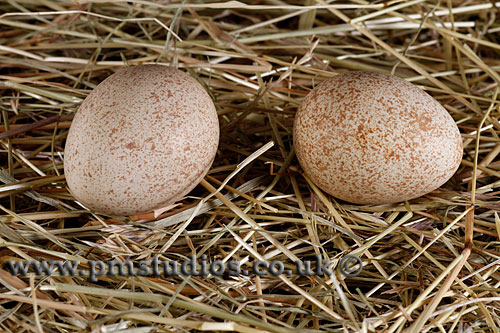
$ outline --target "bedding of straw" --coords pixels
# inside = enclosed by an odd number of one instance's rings
[[[500,215],[500,112],[498,90],[500,79],[500,2],[459,0],[365,1],[300,1],[262,0],[203,3],[194,1],[0,0],[0,52],[1,166],[0,181],[0,330],[6,332],[128,332],[199,331],[274,332],[305,331],[370,332],[494,332],[500,327]],[[174,207],[135,216],[106,216],[85,209],[68,192],[63,172],[64,144],[73,115],[84,98],[101,81],[121,67],[156,62],[189,71],[210,93],[219,114],[221,132],[220,145],[214,164],[202,183]],[[419,198],[398,204],[365,206],[341,202],[319,190],[301,172],[292,146],[292,128],[295,111],[307,93],[318,83],[341,72],[352,70],[383,71],[406,79],[427,91],[449,111],[460,129],[464,143],[463,161],[455,176],[441,188]],[[282,261],[287,269],[295,269],[294,261],[319,257],[331,261],[332,275],[300,276],[292,275],[129,276],[61,276],[56,270],[51,274],[11,275],[7,261],[47,260],[80,261],[80,269],[88,269],[91,261],[160,259],[183,262],[193,255],[208,262],[236,260],[249,272],[255,260]],[[338,268],[340,259],[351,253],[363,259],[363,271],[356,277],[343,276]]]

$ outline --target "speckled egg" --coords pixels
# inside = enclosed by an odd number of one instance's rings
[[[334,197],[353,203],[364,204],[380,204],[400,202],[421,196],[440,187],[455,173],[461,161],[463,149],[459,130],[449,113],[434,99],[420,88],[395,76],[373,72],[349,72],[336,76],[321,83],[306,96],[296,115],[293,136],[297,157],[304,172],[316,185]]]
[[[214,160],[219,140],[218,116],[210,96],[198,82],[183,71],[160,65],[141,65],[120,70],[103,81],[84,100],[74,118],[66,141],[64,167],[67,183],[76,200],[93,210],[113,215],[127,215],[145,212],[166,206],[180,199],[194,188],[206,174]]]

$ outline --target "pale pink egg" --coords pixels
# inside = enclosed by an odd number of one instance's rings
[[[119,70],[99,84],[84,100],[74,118],[66,141],[64,167],[67,183],[76,200],[95,211],[116,215],[134,214],[153,210],[175,202],[191,191],[207,173],[213,162],[219,142],[219,125],[215,107],[209,95],[197,81],[187,74],[174,68],[158,65],[142,65]]]

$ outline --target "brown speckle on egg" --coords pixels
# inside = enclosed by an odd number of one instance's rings
[[[215,156],[219,139],[218,119],[214,104],[208,94],[198,82],[182,71],[161,65],[141,65],[120,70],[99,84],[84,100],[72,123],[66,142],[64,168],[68,185],[75,198],[83,204],[96,211],[113,215],[129,215],[153,210],[170,204],[180,199],[194,188],[207,173]]]
[[[304,100],[297,113],[294,125],[294,143],[298,160],[306,175],[319,187],[333,196],[350,202],[362,204],[375,204],[394,203],[418,197],[430,192],[444,184],[456,171],[460,163],[463,151],[460,133],[453,119],[439,103],[417,86],[395,76],[373,72],[347,72],[325,81],[312,90]]]

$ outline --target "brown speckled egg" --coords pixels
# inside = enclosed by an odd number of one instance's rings
[[[113,215],[128,215],[150,211],[170,204],[180,199],[194,188],[207,173],[215,157],[219,139],[218,115],[209,95],[197,81],[182,71],[161,65],[143,65],[122,69],[104,80],[84,100],[74,118],[66,141],[64,167],[67,183],[76,200],[96,211]]]
[[[419,197],[440,187],[455,173],[461,161],[463,151],[460,133],[453,119],[440,104],[420,88],[395,76],[373,72],[349,72],[336,76],[321,83],[306,96],[296,115],[293,135],[297,158],[306,175],[319,187],[334,197],[353,203],[366,204],[394,203]]]

